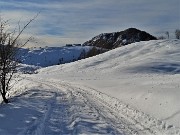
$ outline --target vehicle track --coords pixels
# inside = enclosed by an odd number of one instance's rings
[[[37,134],[41,134],[45,135],[54,134],[52,135],[61,134],[63,135],[68,134],[100,134],[121,135],[125,135],[124,131],[117,130],[117,126],[115,126],[116,123],[107,115],[100,109],[105,109],[105,107],[101,106],[100,108],[94,103],[82,93],[79,91],[74,90],[70,87],[65,85],[61,85],[51,82],[43,81],[43,82],[40,80],[36,80],[35,79],[36,83],[41,83],[42,86],[45,85],[49,87],[49,89],[53,94],[48,100],[46,103],[47,108],[43,116],[42,116],[34,122],[22,132],[18,135],[22,134],[26,135]],[[29,80],[34,81],[34,80],[29,78]]]
[[[79,87],[66,82],[60,82],[56,80],[51,80],[36,78],[26,78],[29,80],[34,82],[39,83],[43,86],[48,87],[48,90],[53,93],[47,102],[46,106],[47,106],[45,114],[26,129],[24,133],[41,134],[45,135],[46,134],[54,134],[52,135],[60,134],[64,135],[65,134],[95,134],[130,135],[156,135],[174,134],[176,130],[172,130],[172,132],[165,132],[164,128],[163,130],[159,129],[158,125],[152,125],[160,122],[153,119],[153,124],[150,117],[142,113],[132,109],[120,103],[116,105],[114,106],[121,106],[122,110],[120,110],[113,106],[112,103],[114,100],[105,99],[106,95],[97,92],[93,93],[94,90],[89,91],[82,87]],[[144,122],[148,124],[151,124],[148,129]],[[144,121],[139,121],[141,119]],[[178,130],[177,134],[180,132]]]

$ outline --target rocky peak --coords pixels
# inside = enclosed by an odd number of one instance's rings
[[[88,41],[83,44],[85,46],[94,46],[107,49],[111,49],[126,45],[132,43],[141,41],[156,40],[157,38],[144,31],[139,30],[135,28],[130,28],[120,32],[107,33],[103,33],[95,37]]]

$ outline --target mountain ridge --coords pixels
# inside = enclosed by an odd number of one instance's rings
[[[139,30],[135,28],[129,28],[125,30],[124,31],[108,33],[103,33],[98,35],[94,37],[90,40],[83,43],[83,46],[93,46],[100,47],[106,49],[110,49],[110,50],[118,47],[126,45],[131,43],[143,41],[156,40],[157,40],[157,38],[148,33],[144,31]]]

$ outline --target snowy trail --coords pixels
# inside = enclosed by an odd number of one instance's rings
[[[82,94],[84,98],[88,100],[88,104],[89,103],[98,111],[101,116],[105,118],[107,123],[111,124],[111,126],[118,130],[120,132],[124,134],[128,134],[147,135],[153,134],[151,135],[173,135],[177,134],[178,135],[180,134],[180,130],[172,125],[169,125],[164,122],[150,116],[146,114],[128,106],[117,99],[105,94],[91,88],[84,86],[83,86],[76,84],[63,83],[61,85],[65,86],[71,89],[71,91],[77,91],[77,92]]]
[[[97,93],[92,90],[91,92],[82,87],[75,86],[71,84],[63,82],[59,82],[52,80],[37,79],[33,78],[29,78],[30,81],[38,82],[43,86],[49,87],[49,89],[52,95],[47,102],[46,106],[47,106],[46,112],[44,113],[43,118],[37,119],[32,125],[28,127],[22,132],[18,135],[27,134],[38,134],[36,135],[43,134],[87,134],[96,134],[129,135],[133,134],[134,135],[143,135],[148,134],[157,135],[172,134],[179,133],[179,131],[166,131],[166,129],[170,128],[165,125],[161,129],[162,123],[158,125],[155,121],[151,121],[151,117],[144,118],[147,116],[142,114],[136,110],[134,111],[138,113],[134,116],[134,112],[130,112],[133,110],[129,110],[128,106],[126,106],[120,111],[115,107],[113,107],[112,101],[108,101],[106,97],[102,98],[103,96],[102,94],[98,93],[101,96],[97,96]],[[140,120],[139,117],[144,117]],[[131,117],[137,117],[137,119],[133,118]],[[148,125],[144,125],[145,122]],[[137,115],[141,115],[138,117]],[[156,125],[154,126],[154,122]]]
[[[1,122],[11,126],[7,127],[1,125],[0,134],[11,135],[17,134],[18,135],[73,135],[84,134],[123,135],[163,135],[180,134],[179,130],[175,130],[174,126],[168,126],[161,122],[157,121],[146,115],[141,112],[132,109],[113,98],[109,96],[87,87],[75,84],[71,84],[66,82],[62,82],[58,80],[37,78],[35,77],[27,77],[25,81],[28,82],[27,84],[31,83],[31,86],[13,98],[14,102],[10,103],[9,106],[2,107],[0,112]],[[16,121],[16,125],[12,127],[10,123],[12,123]],[[8,109],[13,107],[14,109]],[[9,116],[7,118],[5,114]],[[10,119],[12,116],[13,120]],[[13,110],[13,114],[11,111]]]
[[[35,122],[21,133],[22,134],[63,134],[114,134],[125,134],[121,131],[118,131],[113,120],[112,121],[109,115],[110,114],[106,114],[106,108],[103,106],[101,106],[101,109],[105,109],[101,111],[99,106],[88,98],[82,93],[73,89],[70,89],[72,88],[64,85],[65,86],[57,86],[57,84],[53,84],[52,82],[38,82],[49,87],[53,91],[54,95],[50,100],[48,103],[46,112],[43,117]],[[46,85],[50,83],[52,84],[50,85]]]

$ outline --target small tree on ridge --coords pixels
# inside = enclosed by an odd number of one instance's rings
[[[175,30],[175,35],[177,39],[180,39],[180,30],[178,29]]]

